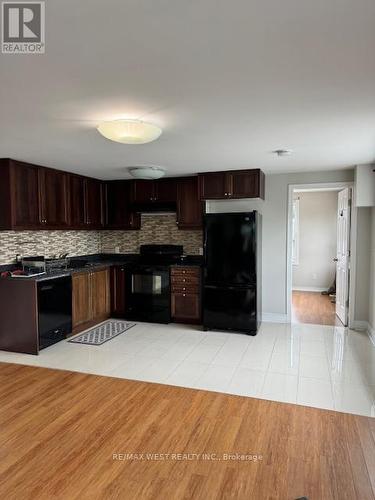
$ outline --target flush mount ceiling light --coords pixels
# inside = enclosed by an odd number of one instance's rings
[[[291,155],[293,152],[293,150],[287,149],[279,149],[272,151],[272,152],[279,157],[282,157]]]
[[[136,167],[129,167],[129,171],[132,176],[137,179],[148,180],[153,180],[161,178],[165,175],[165,169],[161,167],[153,166],[140,166]]]
[[[102,122],[97,128],[100,134],[107,138],[107,139],[125,144],[143,144],[151,142],[159,138],[162,132],[162,130],[157,126],[153,124],[139,120],[127,119],[120,119],[122,120],[117,120]]]

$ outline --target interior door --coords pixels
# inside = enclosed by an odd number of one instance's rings
[[[337,228],[337,247],[336,268],[336,315],[346,327],[348,323],[348,308],[349,286],[350,260],[350,228],[351,206],[351,191],[349,187],[339,192],[338,197]]]

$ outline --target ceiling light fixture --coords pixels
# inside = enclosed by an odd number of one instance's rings
[[[153,180],[158,179],[164,176],[166,172],[164,168],[156,166],[140,166],[136,167],[130,167],[129,170],[130,174],[136,179],[149,180]]]
[[[291,155],[293,152],[293,150],[285,149],[278,149],[271,152],[275,154],[279,157],[282,157]]]
[[[102,122],[97,128],[100,134],[106,138],[113,141],[125,144],[143,144],[151,142],[159,138],[162,132],[161,128],[153,124],[139,120],[127,119],[121,119],[110,121]]]

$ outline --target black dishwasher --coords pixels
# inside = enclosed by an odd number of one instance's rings
[[[38,312],[39,334],[39,349],[42,349],[58,342],[66,338],[67,334],[71,333],[72,329],[72,281],[71,276],[65,276],[61,277],[51,278],[38,281],[37,285],[38,297]]]

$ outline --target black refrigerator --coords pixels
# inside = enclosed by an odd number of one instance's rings
[[[260,324],[261,312],[261,216],[257,211],[245,213],[232,213],[206,214],[204,218],[204,256],[203,305],[203,326],[205,330],[211,329],[230,330],[256,335]]]

